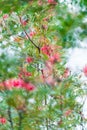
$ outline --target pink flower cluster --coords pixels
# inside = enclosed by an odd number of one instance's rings
[[[21,20],[21,24],[24,26],[28,25],[27,24],[27,22],[23,20]]]
[[[58,61],[59,63],[60,61],[60,57],[59,53],[57,53],[51,56],[50,57],[49,61],[53,64],[54,63]]]
[[[29,56],[29,57],[26,58],[26,62],[28,63],[32,63],[34,59],[33,58]]]
[[[32,38],[36,33],[33,31],[32,30],[29,34],[30,38]]]
[[[66,68],[63,75],[64,78],[68,78],[70,74],[70,72],[69,68]]]
[[[56,4],[55,0],[48,0],[48,3],[51,4]]]
[[[4,20],[8,19],[9,15],[8,14],[4,14],[3,17]]]
[[[0,123],[2,124],[6,124],[7,121],[6,118],[2,117],[0,117]]]
[[[2,85],[7,89],[10,90],[13,88],[22,88],[29,91],[33,91],[35,88],[35,87],[32,83],[26,82],[21,79],[10,79],[5,81],[1,84],[0,85]],[[1,87],[3,86],[0,86]]]
[[[29,32],[31,33],[27,33],[26,38],[27,40],[28,38],[29,36],[31,38],[35,36],[36,32],[34,31]]]
[[[47,45],[44,45],[41,49],[42,53],[47,55],[49,59],[48,61],[53,64],[56,62],[60,62],[60,55],[57,51],[57,53],[54,53],[54,51],[51,46]]]
[[[44,45],[41,49],[42,53],[48,55],[49,57],[51,53],[50,50],[51,52],[51,47],[48,45]]]
[[[28,77],[32,76],[32,73],[27,71],[26,69],[22,68],[21,67],[20,72],[18,75],[20,79],[23,79],[24,77]]]
[[[52,64],[48,61],[47,60],[45,68],[42,70],[42,78],[43,82],[44,82],[50,85],[55,86],[56,82],[55,84],[55,79],[53,77],[53,64]]]
[[[64,115],[65,117],[70,116],[72,114],[72,110],[70,109],[68,110],[64,113]]]
[[[45,66],[46,67],[42,69],[42,78],[43,82],[45,82],[50,85],[54,85],[52,86],[56,85],[56,80],[54,79],[53,72],[53,67],[56,62],[60,62],[61,61],[59,52],[58,52],[56,47],[47,45],[43,45],[45,46],[42,46],[41,51],[43,54],[47,55],[48,59],[46,62]]]
[[[84,75],[87,76],[87,65],[85,65],[85,67],[83,69]]]

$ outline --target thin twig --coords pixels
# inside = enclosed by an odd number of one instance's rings
[[[22,28],[28,39],[38,50],[40,54],[40,49],[34,42],[30,37],[26,31],[22,24],[21,17],[18,15]]]
[[[18,130],[22,130],[22,111],[18,111],[19,119],[19,125]]]
[[[11,126],[11,130],[14,130],[13,125],[13,123],[11,113],[11,108],[12,107],[8,106],[8,113],[10,125]]]

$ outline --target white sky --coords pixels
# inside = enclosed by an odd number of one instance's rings
[[[69,52],[69,59],[67,65],[72,71],[78,71],[83,69],[83,68],[87,63],[87,48],[73,48],[75,49],[70,49]]]

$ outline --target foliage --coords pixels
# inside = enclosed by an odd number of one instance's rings
[[[61,3],[60,1],[48,0],[49,1],[43,0],[44,1],[38,0],[33,1],[25,0],[1,0],[0,3],[1,12],[0,13],[0,32],[2,33],[0,36],[0,82],[0,95],[1,99],[0,104],[0,129],[3,130],[55,130],[61,129],[64,130],[74,130],[78,124],[82,125],[82,122],[86,122],[82,114],[82,105],[75,100],[81,95],[84,95],[85,93],[81,87],[81,82],[78,75],[72,74],[68,68],[65,68],[66,59],[65,56],[65,49],[70,47],[74,47],[76,42],[75,31],[79,27],[83,30],[80,32],[78,32],[78,37],[81,38],[85,37],[87,27],[85,22],[82,21],[86,16],[85,9],[83,12],[83,7],[87,7],[85,0],[82,7],[81,1],[79,2],[80,8],[79,12],[77,14],[69,11],[68,7],[65,2]]]

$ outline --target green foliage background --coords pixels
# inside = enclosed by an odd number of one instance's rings
[[[83,125],[86,121],[82,116],[81,111],[82,113],[82,105],[77,102],[76,99],[77,97],[85,95],[86,93],[81,87],[81,82],[79,79],[78,75],[71,75],[67,78],[60,80],[60,75],[63,75],[65,68],[66,59],[65,56],[66,50],[71,47],[72,49],[76,46],[81,46],[77,42],[77,37],[75,37],[75,29],[79,27],[83,30],[77,34],[81,41],[87,34],[87,24],[83,20],[87,15],[87,4],[86,0],[80,0],[79,2],[76,0],[72,0],[71,2],[73,6],[77,4],[79,8],[79,12],[75,13],[74,11],[70,12],[67,5],[64,0],[64,2],[57,1],[57,5],[50,4],[45,0],[41,1],[40,5],[38,4],[38,0],[0,0],[0,26],[2,29],[1,33],[3,37],[0,40],[0,47],[3,51],[0,56],[0,80],[1,82],[11,78],[18,78],[19,68],[22,67],[27,69],[27,71],[32,72],[32,77],[24,80],[34,83],[37,87],[37,90],[33,92],[28,92],[23,89],[17,89],[15,88],[10,91],[6,90],[0,91],[0,96],[4,99],[0,103],[0,117],[4,117],[7,119],[7,123],[4,125],[0,124],[0,130],[59,130],[74,130],[77,125]],[[42,65],[42,69],[48,59],[46,55],[44,55],[38,51],[38,47],[40,48],[45,44],[61,46],[63,48],[59,50],[62,56],[62,62],[54,64],[54,71],[56,74],[57,86],[51,86],[47,84],[43,83],[39,80],[39,75],[41,75],[40,68]],[[24,32],[31,31],[32,28],[36,29],[37,34],[33,37],[33,41],[37,47],[34,46],[30,40],[25,38]],[[25,62],[26,56],[31,56],[35,59],[34,63],[28,64]],[[22,26],[20,22],[20,17],[27,21],[27,26]],[[73,110],[70,116],[65,116],[64,113],[69,110]],[[4,14],[8,14],[9,16],[7,20],[3,19]],[[11,36],[19,39],[11,41]],[[7,43],[3,45],[3,41],[6,41]],[[47,17],[46,21],[42,20]],[[43,44],[43,39],[45,39]],[[20,36],[19,34],[20,31]]]

